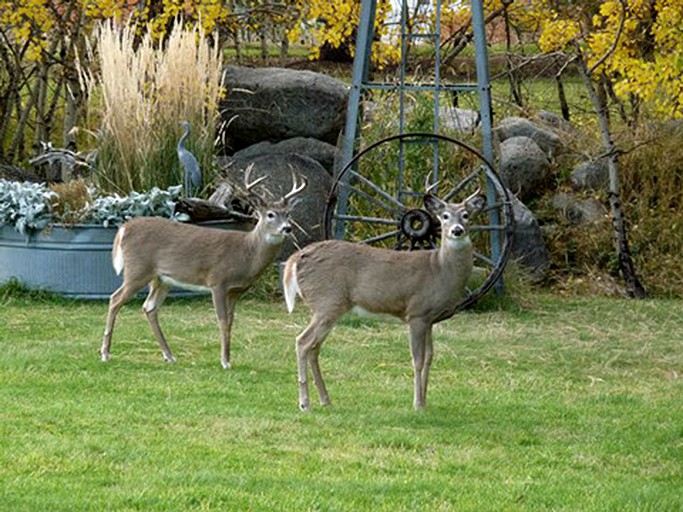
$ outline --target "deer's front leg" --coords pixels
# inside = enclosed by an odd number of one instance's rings
[[[212,298],[219,325],[221,342],[221,364],[225,370],[230,370],[231,366],[230,359],[230,340],[232,324],[234,316],[234,310],[237,297],[220,289],[214,289],[212,292]]]
[[[426,383],[428,370],[425,372],[427,338],[430,334],[431,329],[431,325],[420,318],[414,318],[409,321],[411,351],[414,373],[414,409],[419,410],[424,409],[425,405]]]

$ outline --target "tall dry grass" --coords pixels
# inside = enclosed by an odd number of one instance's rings
[[[100,26],[97,35],[93,61],[99,63],[99,70],[95,73],[83,72],[84,84],[91,99],[101,107],[101,137],[99,143],[100,152],[97,167],[97,180],[100,187],[108,191],[126,193],[132,190],[147,190],[154,186],[163,188],[182,183],[182,172],[174,149],[182,132],[178,122],[184,120],[190,122],[193,132],[186,146],[198,157],[204,176],[204,182],[209,183],[213,177],[213,144],[218,118],[218,105],[222,93],[221,82],[222,60],[218,45],[211,42],[198,25],[188,26],[177,20],[167,39],[156,43],[150,32],[140,35],[133,24],[118,25],[110,20]]]

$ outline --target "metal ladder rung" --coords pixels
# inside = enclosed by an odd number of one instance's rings
[[[438,34],[432,33],[403,33],[402,36],[406,38],[413,39],[435,39],[435,40],[440,37]]]
[[[442,90],[464,92],[475,92],[480,88],[475,84],[439,84],[438,86],[435,84],[422,85],[416,84],[405,84],[402,86],[398,84],[371,82],[362,82],[361,87],[365,89],[392,90],[398,90],[402,87],[404,90],[427,91]]]

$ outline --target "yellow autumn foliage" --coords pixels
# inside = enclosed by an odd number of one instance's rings
[[[588,66],[606,75],[612,80],[616,94],[624,98],[634,96],[652,106],[657,113],[666,118],[683,118],[683,0],[605,0],[599,3],[591,17],[579,3],[574,9],[567,9],[561,13],[554,10],[546,0],[530,1],[535,18],[540,21],[539,45],[543,51],[563,50],[570,44],[578,44]]]
[[[313,38],[314,44],[310,53],[310,58],[315,59],[319,57],[321,48],[326,44],[336,47],[351,40],[356,32],[360,19],[360,2],[356,0],[340,0],[333,2],[326,0],[293,0],[299,13],[300,23],[295,24],[288,32],[288,38],[292,43],[301,39],[303,31],[307,30]],[[381,68],[398,60],[400,55],[400,48],[395,44],[388,43],[389,26],[385,23],[392,8],[391,0],[378,0],[374,27],[377,41],[372,47],[372,58],[376,65]],[[352,54],[356,49],[351,47]]]

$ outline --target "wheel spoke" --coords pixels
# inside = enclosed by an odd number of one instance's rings
[[[381,241],[396,237],[400,235],[400,230],[395,230],[390,232],[379,235],[362,240],[358,243],[367,244],[372,244]]]
[[[494,263],[492,259],[476,251],[474,251],[474,257],[478,260],[483,262],[493,267]]]
[[[397,220],[374,217],[370,217],[355,215],[336,215],[333,217],[335,220],[339,220],[353,222],[360,222],[376,224],[380,224],[397,226],[401,223]]]
[[[358,179],[362,183],[366,185],[383,198],[387,201],[394,205],[401,211],[405,211],[406,207],[399,201],[383,190],[378,186],[368,179],[362,176],[354,170],[350,171],[352,177]]]
[[[445,201],[449,201],[458,194],[472,181],[481,173],[482,169],[478,168],[472,172],[459,183],[447,194],[442,198]]]
[[[405,206],[401,209],[397,208],[393,205],[388,204],[362,190],[359,189],[348,183],[341,182],[340,184],[346,188],[350,192],[359,196],[374,204],[374,205],[387,210],[398,216],[402,215],[405,210]]]

